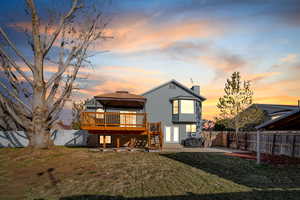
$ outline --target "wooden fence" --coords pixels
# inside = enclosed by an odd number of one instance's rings
[[[260,134],[260,152],[269,154],[274,155],[284,155],[294,157],[300,157],[300,131],[261,131]],[[220,146],[224,147],[237,148],[236,141],[236,135],[232,132],[204,132],[204,139],[211,142],[204,142],[209,145],[205,146]],[[239,143],[238,145],[240,150],[256,151],[257,146],[257,132],[240,132],[238,138]]]

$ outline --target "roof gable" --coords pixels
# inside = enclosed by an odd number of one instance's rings
[[[197,94],[193,91],[177,81],[173,79],[174,80],[171,80],[156,87],[151,89],[148,91],[142,94],[141,95],[143,96],[159,89],[171,83],[175,84],[175,85],[184,90],[193,96],[201,100],[201,101],[205,101],[206,99],[206,98],[202,96]]]
[[[289,105],[271,104],[253,104],[249,107],[254,107],[254,106],[266,112],[267,112],[268,115],[272,115],[278,113],[282,113],[289,112],[295,110],[296,110],[300,107],[297,106]]]

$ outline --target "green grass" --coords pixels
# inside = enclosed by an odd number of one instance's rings
[[[257,166],[254,161],[225,156],[219,153],[153,153],[131,152],[116,153],[108,152],[103,153],[97,152],[91,152],[84,148],[72,148],[56,147],[51,150],[42,150],[35,153],[28,149],[0,149],[0,199],[57,199],[66,200],[73,199],[77,200],[86,199],[115,199],[128,200],[139,199],[143,200],[200,199],[208,200],[217,199],[228,199],[232,200],[243,199],[299,199],[300,193],[300,170],[299,166],[279,167],[265,165]]]

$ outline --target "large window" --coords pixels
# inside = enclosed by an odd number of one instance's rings
[[[194,101],[192,100],[181,100],[181,110],[180,108],[181,112],[181,113],[186,114],[193,114],[194,112]]]
[[[173,103],[173,114],[178,114],[179,110],[179,101],[178,100],[174,100]]]

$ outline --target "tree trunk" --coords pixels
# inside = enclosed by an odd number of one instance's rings
[[[236,143],[236,148],[239,149],[239,136],[238,131],[239,133],[239,128],[236,127],[235,129]]]
[[[48,118],[48,107],[45,100],[45,85],[43,81],[40,81],[38,85],[36,85],[34,89],[33,102],[33,115],[32,119],[31,126],[28,131],[29,141],[29,146],[33,147],[34,148],[48,148],[54,144],[51,138],[50,127],[49,129],[48,123],[49,119]]]
[[[48,127],[47,118],[45,113],[47,113],[47,109],[43,109],[39,107],[35,110],[34,115],[32,121],[32,123],[30,129],[28,130],[29,142],[29,146],[36,148],[48,148],[54,144],[52,140],[51,139],[51,135],[50,130]]]

